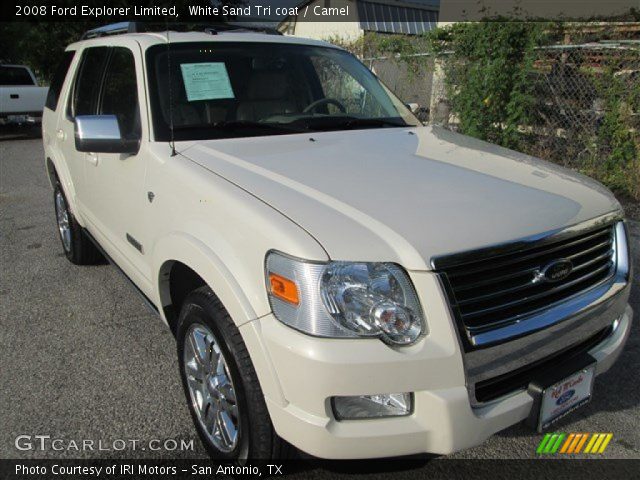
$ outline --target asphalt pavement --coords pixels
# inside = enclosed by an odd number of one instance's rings
[[[189,417],[179,378],[174,338],[160,319],[150,314],[140,299],[116,270],[108,265],[76,267],[64,258],[56,228],[51,189],[44,171],[42,140],[0,135],[0,458],[204,458],[205,454]],[[614,368],[596,380],[593,401],[561,422],[555,430],[566,432],[613,432],[613,439],[602,458],[640,458],[640,389],[637,384],[640,367],[640,335],[637,318],[628,345]],[[533,458],[541,436],[519,424],[496,435],[482,445],[447,458],[457,459],[494,459]],[[635,270],[635,282],[631,295],[632,308],[639,313],[640,222],[630,222]],[[411,472],[426,473],[439,459],[415,468]],[[325,470],[321,463],[307,474],[321,478]],[[93,441],[93,449],[84,450],[80,446],[86,440]],[[52,439],[59,439],[58,450],[52,447]],[[354,469],[364,468],[368,462],[360,462]],[[40,440],[36,435],[51,437]]]

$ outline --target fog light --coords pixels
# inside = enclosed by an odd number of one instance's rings
[[[412,394],[408,393],[397,393],[393,394],[386,394],[332,397],[332,405],[335,417],[339,420],[394,417],[395,416],[405,416],[411,414],[412,410]]]

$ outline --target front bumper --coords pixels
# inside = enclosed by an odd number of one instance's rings
[[[32,113],[19,113],[3,114],[0,118],[0,125],[34,125],[42,123],[42,112],[36,112],[36,114]]]
[[[301,450],[318,457],[336,459],[372,458],[426,453],[447,454],[480,444],[491,435],[528,418],[534,400],[525,390],[516,391],[485,404],[472,405],[468,388],[463,355],[446,301],[434,275],[413,273],[412,278],[423,303],[429,306],[428,335],[414,346],[394,349],[375,339],[331,339],[310,337],[285,326],[271,315],[240,327],[244,337],[266,357],[258,370],[272,421],[278,434]],[[332,413],[330,397],[340,395],[358,395],[414,391],[414,410],[410,416],[379,419],[336,421]],[[624,314],[598,310],[597,315],[611,316],[610,323],[619,318],[617,329],[588,352],[597,360],[596,374],[604,373],[615,361],[628,338],[633,312],[626,302],[626,297],[622,297]],[[268,387],[262,379],[268,376],[275,380]]]

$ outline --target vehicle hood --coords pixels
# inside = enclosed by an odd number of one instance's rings
[[[203,167],[227,179],[278,210],[311,234],[334,260],[383,261],[396,262],[411,270],[428,270],[434,257],[496,245],[570,226],[619,209],[620,205],[608,190],[589,178],[544,161],[436,127],[373,129],[202,141],[179,147],[182,154]]]

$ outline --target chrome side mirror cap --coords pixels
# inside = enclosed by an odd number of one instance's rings
[[[140,143],[140,138],[130,139],[126,139],[122,137],[118,120],[115,115],[82,115],[75,118],[74,124],[75,142],[76,150],[80,152],[107,153],[116,153],[135,154],[139,151]]]

